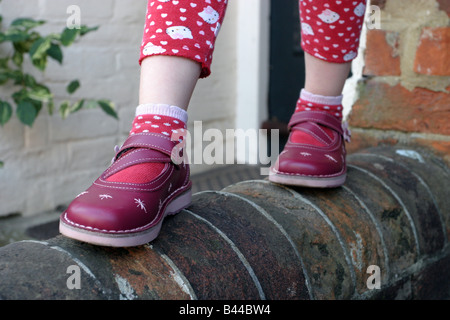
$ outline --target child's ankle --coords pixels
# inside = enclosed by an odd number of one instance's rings
[[[130,135],[146,132],[160,133],[170,137],[173,133],[177,133],[177,130],[185,130],[187,121],[187,112],[184,110],[178,107],[165,104],[141,104],[136,109],[135,118],[133,122],[131,132],[130,130]]]
[[[303,89],[297,102],[295,112],[310,111],[319,111],[326,112],[335,117],[340,121],[342,121],[342,96],[329,96],[315,95]],[[312,135],[306,132],[296,130],[292,134],[291,141],[295,143],[307,144],[320,147],[326,146],[325,144],[317,139]],[[333,137],[333,130],[324,126],[320,126],[325,133],[331,138]]]
[[[317,95],[309,92],[302,88],[301,93],[296,106],[295,112],[306,111],[324,111],[332,115],[342,121],[342,113],[343,109],[342,102],[342,95],[338,96],[327,96]]]
[[[184,110],[178,107],[162,104],[142,104],[137,107],[135,116],[130,133],[132,135],[142,133],[156,133],[164,135],[171,138],[173,133],[178,137],[186,130],[187,114]],[[145,183],[150,181],[157,177],[162,171],[164,167],[164,163],[149,162],[148,163],[138,164],[124,169],[109,177],[108,181],[131,183]],[[126,152],[121,156],[126,156]]]

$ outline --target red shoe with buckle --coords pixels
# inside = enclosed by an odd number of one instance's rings
[[[288,125],[291,132],[289,139],[279,156],[276,163],[271,169],[269,180],[276,183],[298,186],[325,188],[329,188],[341,186],[345,182],[346,176],[346,152],[344,140],[350,141],[350,133],[346,126],[341,123],[337,118],[324,111],[303,111],[294,113]],[[292,142],[292,135],[294,130],[300,130],[310,135],[321,142],[322,146],[317,146],[310,144]],[[332,130],[332,137],[325,133],[321,126],[324,126]]]
[[[101,174],[91,187],[77,196],[60,218],[60,232],[65,236],[92,244],[117,247],[138,246],[154,240],[159,234],[163,220],[166,216],[175,214],[191,204],[191,182],[189,178],[189,165],[184,163],[176,164],[171,159],[172,151],[178,142],[171,139],[161,134],[153,133],[138,133],[130,136],[118,151],[111,166]],[[108,177],[130,166],[150,162],[165,163],[164,169],[155,179],[147,183],[128,183],[107,181]]]

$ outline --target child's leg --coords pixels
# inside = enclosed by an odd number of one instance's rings
[[[187,58],[171,56],[164,56],[160,55],[147,58],[142,61],[141,68],[139,100],[139,105],[157,102],[177,106],[186,111],[201,71],[201,64]]]
[[[209,75],[215,41],[224,17],[226,6],[226,1],[218,1],[208,4],[198,1],[186,3],[182,1],[148,1],[140,58],[141,68],[139,104],[130,134],[147,133],[160,133],[168,136],[180,130],[186,129],[187,116],[186,111],[193,92],[198,79]],[[141,183],[151,181],[161,172],[164,167],[163,163],[146,163],[137,165],[124,169],[112,176],[107,180],[119,182],[136,182]]]
[[[305,52],[305,64],[306,74],[304,91],[316,95],[331,97],[340,97],[351,67],[351,62],[357,55],[361,31],[364,18],[366,0],[346,1],[313,0],[300,0],[299,4],[302,35],[301,45]]]
[[[359,41],[365,10],[365,0],[349,1],[307,0],[299,0],[302,37],[302,47],[305,52],[305,60],[306,72],[305,87],[301,92],[295,111],[289,124],[291,135],[273,170],[273,174],[269,177],[271,181],[293,185],[317,187],[335,187],[343,184],[346,176],[344,133],[341,125],[342,117],[342,91],[350,70],[351,62],[356,56],[359,45]]]
[[[349,74],[351,67],[351,62],[341,63],[331,63],[315,57],[306,52],[305,53],[305,90],[318,95],[327,96],[337,96],[341,95],[345,82]],[[324,75],[326,75],[326,81],[324,81]]]
[[[202,1],[179,1],[162,0],[158,1],[148,1],[140,58],[141,68],[139,104],[160,103],[174,105],[186,110],[196,83],[199,77],[205,77],[209,75],[215,41],[223,20],[227,5],[227,1],[213,1],[209,3]]]
[[[141,75],[139,102],[128,138],[117,152],[113,163],[94,183],[90,188],[78,195],[61,217],[60,230],[66,236],[90,243],[112,246],[133,246],[143,244],[152,240],[158,235],[164,217],[178,212],[190,204],[190,195],[189,164],[174,162],[172,157],[180,136],[186,128],[187,116],[186,110],[198,78],[208,76],[216,37],[225,13],[227,0],[206,2],[202,0],[182,1],[158,0],[149,0],[140,57]]]

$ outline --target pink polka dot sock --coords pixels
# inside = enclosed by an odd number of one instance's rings
[[[173,133],[181,133],[186,130],[187,114],[184,110],[178,107],[164,104],[144,104],[137,107],[135,116],[130,133],[130,135],[147,132],[156,133],[171,137]],[[160,174],[164,167],[164,163],[145,163],[132,166],[118,172],[107,179],[109,181],[131,183],[146,183],[153,180]],[[122,156],[124,156],[126,151]]]
[[[302,89],[300,96],[297,102],[295,112],[310,111],[324,111],[335,117],[340,121],[342,121],[342,96],[324,96],[312,94],[304,89]],[[292,132],[291,141],[297,143],[308,144],[321,147],[326,145],[307,132],[296,130]],[[333,131],[329,128],[319,125],[318,125],[328,136],[333,137]]]

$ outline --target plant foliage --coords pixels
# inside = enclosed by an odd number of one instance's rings
[[[83,25],[78,28],[66,28],[60,33],[53,33],[46,35],[41,35],[35,28],[47,22],[43,20],[36,20],[29,18],[19,18],[14,20],[6,30],[0,30],[0,43],[10,42],[13,49],[7,56],[0,51],[0,86],[12,83],[15,90],[10,97],[0,96],[0,125],[2,126],[10,120],[14,112],[22,124],[31,127],[42,109],[46,108],[50,115],[54,113],[55,106],[54,95],[44,83],[37,81],[35,77],[24,69],[24,59],[28,57],[33,67],[42,72],[46,69],[49,58],[63,64],[63,48],[72,45],[78,38],[98,29],[98,27],[88,27]],[[64,101],[59,104],[58,111],[62,118],[66,118],[67,116],[84,108],[100,107],[107,115],[117,118],[117,114],[111,101],[103,99],[95,100],[80,99],[76,101]],[[67,84],[66,91],[72,95],[81,85],[79,80],[74,80]],[[0,15],[0,25],[3,19]]]

